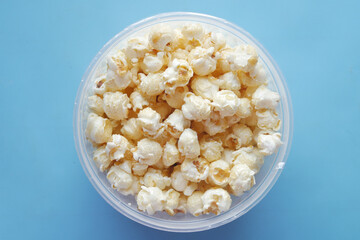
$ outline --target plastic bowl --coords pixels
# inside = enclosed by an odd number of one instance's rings
[[[126,28],[111,39],[99,52],[92,61],[82,78],[75,101],[73,122],[75,143],[78,155],[83,168],[91,183],[99,193],[111,206],[124,215],[133,220],[146,226],[161,230],[177,232],[192,232],[205,230],[217,227],[230,222],[243,215],[256,205],[269,191],[275,183],[282,171],[290,150],[293,128],[293,116],[290,95],[284,78],[275,62],[266,50],[248,33],[239,27],[223,19],[203,14],[184,12],[172,12],[156,15],[140,21]],[[122,46],[127,39],[132,36],[143,35],[153,25],[163,23],[178,25],[186,22],[202,23],[207,29],[223,33],[227,39],[229,45],[244,43],[250,44],[257,48],[259,59],[263,64],[267,72],[270,88],[278,92],[282,98],[278,110],[279,116],[282,121],[281,131],[283,144],[274,155],[265,158],[265,163],[256,177],[256,185],[249,191],[240,197],[233,197],[232,207],[228,211],[216,216],[211,214],[195,217],[189,214],[177,214],[171,217],[165,213],[157,213],[151,216],[138,210],[134,196],[124,196],[112,188],[108,182],[105,174],[99,171],[91,157],[93,149],[91,145],[85,138],[86,119],[88,114],[87,103],[87,97],[91,92],[91,87],[97,72],[101,68],[104,57],[115,48]]]

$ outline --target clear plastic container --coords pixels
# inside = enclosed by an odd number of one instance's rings
[[[293,116],[290,95],[284,78],[275,62],[261,44],[248,33],[239,27],[223,19],[203,14],[184,12],[173,12],[156,15],[140,21],[126,28],[111,39],[99,52],[94,58],[82,78],[75,101],[73,122],[75,143],[79,158],[83,168],[91,183],[99,193],[111,206],[124,215],[137,222],[156,229],[177,232],[190,232],[201,231],[217,227],[230,222],[243,215],[256,205],[269,191],[275,183],[281,173],[290,151],[293,128]],[[196,217],[189,214],[178,214],[171,216],[161,212],[151,216],[138,210],[134,196],[124,196],[112,188],[108,182],[105,174],[99,171],[91,157],[93,150],[91,144],[87,141],[85,136],[86,120],[88,113],[86,102],[91,90],[97,71],[104,67],[102,63],[105,57],[114,49],[122,46],[129,37],[145,34],[154,24],[165,23],[177,26],[185,22],[193,22],[203,24],[207,30],[212,30],[216,32],[223,32],[230,46],[242,43],[248,43],[257,48],[259,59],[263,64],[267,72],[270,88],[278,92],[282,98],[278,110],[282,124],[281,131],[283,144],[276,153],[265,158],[265,163],[256,177],[256,185],[249,191],[240,197],[231,196],[233,200],[230,210],[219,215],[203,215]]]

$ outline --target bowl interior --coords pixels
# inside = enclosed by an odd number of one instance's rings
[[[79,156],[84,169],[90,180],[99,193],[103,196],[105,200],[121,213],[138,222],[154,228],[171,231],[197,231],[207,229],[224,224],[242,215],[252,208],[257,202],[261,200],[270,189],[275,182],[281,171],[289,150],[290,146],[292,131],[291,125],[292,117],[290,98],[283,78],[275,63],[263,47],[245,31],[223,20],[209,16],[199,14],[187,13],[171,13],[156,16],[139,22],[125,29],[108,42],[93,60],[83,78],[80,86],[75,104],[74,115],[74,128],[75,140]],[[266,69],[269,84],[269,88],[279,93],[281,97],[281,102],[278,107],[279,118],[282,120],[282,126],[280,130],[284,144],[280,147],[277,153],[265,158],[263,166],[258,174],[256,174],[256,185],[249,191],[240,197],[236,197],[232,196],[232,205],[229,211],[217,216],[213,215],[203,215],[196,217],[189,214],[178,214],[171,216],[165,213],[157,213],[151,216],[137,210],[137,206],[134,196],[124,196],[112,188],[108,182],[105,174],[100,172],[92,159],[92,154],[93,150],[92,146],[86,139],[85,135],[86,121],[88,113],[87,102],[87,98],[92,92],[92,87],[96,77],[104,71],[106,67],[104,59],[107,55],[116,49],[123,47],[129,37],[142,36],[146,35],[149,30],[153,25],[161,23],[169,24],[174,27],[180,26],[187,22],[194,22],[203,24],[204,28],[208,31],[220,32],[224,34],[230,46],[234,46],[244,43],[250,44],[257,48],[259,56],[259,60]]]

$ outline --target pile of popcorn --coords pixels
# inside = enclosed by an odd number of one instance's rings
[[[87,120],[86,136],[95,148],[93,158],[101,171],[107,173],[107,178],[113,188],[125,195],[134,194],[139,210],[152,214],[158,211],[165,211],[170,215],[189,212],[195,216],[211,213],[218,214],[229,209],[232,202],[230,194],[239,196],[253,187],[255,183],[255,175],[263,164],[264,156],[273,154],[281,144],[281,134],[277,132],[281,124],[276,111],[280,98],[279,94],[268,89],[265,70],[259,62],[255,48],[249,45],[228,46],[222,33],[206,32],[200,24],[187,24],[182,27],[174,29],[166,25],[156,25],[146,36],[129,39],[125,48],[109,55],[106,60],[107,70],[98,76],[94,84],[94,94],[88,98],[88,105],[91,112]]]

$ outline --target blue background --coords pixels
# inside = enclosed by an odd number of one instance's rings
[[[360,59],[359,1],[216,1],[150,1],[141,3],[137,1],[2,1],[0,5],[0,155],[1,162],[0,187],[0,239],[95,239],[99,238],[114,239],[226,239],[360,239],[360,186],[360,140]],[[81,167],[74,147],[72,123],[73,104],[80,80],[88,65],[99,49],[113,36],[127,26],[141,19],[159,13],[170,11],[191,11],[205,13],[224,18],[244,28],[262,43],[278,63],[286,78],[292,95],[295,119],[293,146],[286,167],[277,183],[267,196],[247,214],[227,225],[204,232],[188,234],[167,233],[145,227],[130,220],[118,213],[99,196],[86,177]]]

